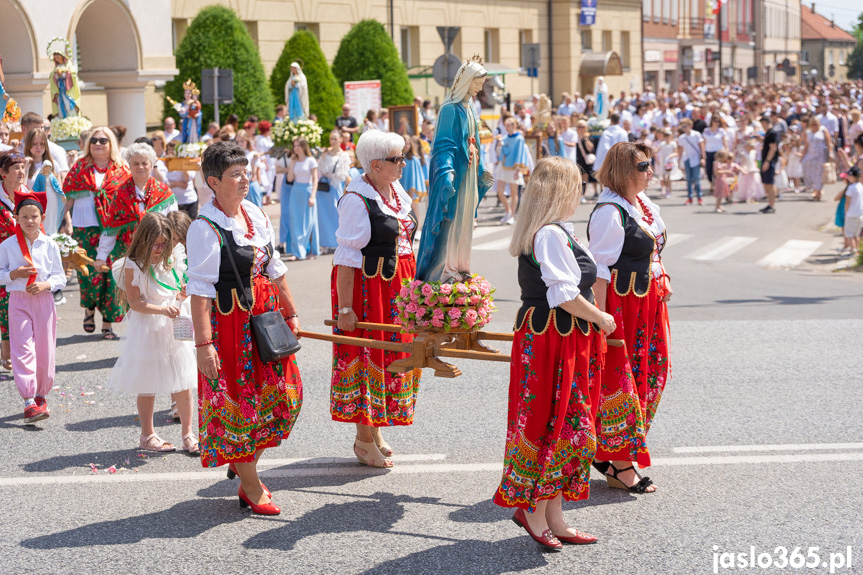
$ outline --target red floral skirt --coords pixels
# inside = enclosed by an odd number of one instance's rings
[[[666,284],[661,277],[653,280],[647,303],[646,314],[647,351],[645,355],[643,372],[644,376],[638,379],[638,391],[645,417],[646,430],[648,430],[657,410],[667,381],[671,377],[670,352],[670,325],[667,304],[661,301],[668,293]]]
[[[598,442],[596,459],[605,461],[618,460],[635,461],[642,467],[650,466],[650,457],[646,444],[647,425],[637,383],[639,375],[645,373],[641,363],[646,364],[645,350],[647,329],[646,318],[650,292],[641,298],[631,292],[620,296],[615,290],[613,276],[608,285],[606,297],[606,311],[613,316],[617,327],[609,339],[622,339],[625,343],[623,347],[608,346],[601,382],[600,404],[596,419]]]
[[[386,369],[393,361],[404,358],[407,354],[340,344],[333,344],[333,373],[331,383],[331,415],[333,420],[379,427],[403,425],[411,425],[420,382],[421,369],[403,373],[390,373]],[[395,324],[397,312],[394,302],[400,291],[402,280],[415,277],[416,265],[413,255],[399,256],[395,277],[388,281],[378,275],[372,278],[366,277],[359,268],[355,269],[353,307],[360,322]],[[405,343],[413,341],[413,335],[357,329],[351,332],[343,332],[334,327],[334,334]],[[333,266],[331,281],[333,318],[338,319],[337,266]]]
[[[533,512],[538,501],[554,498],[560,493],[567,500],[587,499],[589,492],[589,470],[597,445],[594,421],[598,404],[604,342],[601,333],[591,330],[590,335],[584,335],[576,328],[567,336],[561,335],[552,324],[544,333],[536,334],[530,328],[530,322],[525,320],[514,336],[511,363],[506,442],[503,478],[494,496],[494,503],[506,507],[517,507]]]
[[[301,409],[302,401],[302,383],[294,356],[278,362],[264,364],[260,361],[251,332],[250,314],[237,307],[235,295],[234,306],[230,313],[221,315],[214,300],[211,313],[212,334],[221,364],[218,379],[209,380],[199,373],[198,390],[201,463],[203,467],[214,467],[233,462],[253,462],[258,450],[277,446],[289,435]],[[255,315],[278,308],[278,290],[272,281],[262,276],[253,276],[253,311]]]

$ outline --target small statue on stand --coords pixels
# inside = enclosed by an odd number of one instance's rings
[[[607,119],[610,111],[609,91],[607,85],[604,80],[604,77],[601,76],[597,78],[595,90],[595,108],[598,122],[602,122]]]
[[[429,171],[429,204],[418,252],[417,279],[426,282],[462,282],[470,278],[470,260],[474,219],[478,205],[494,181],[492,174],[484,168],[480,149],[478,120],[471,105],[471,100],[482,88],[487,76],[481,57],[475,55],[459,68],[452,87],[438,113]]]
[[[285,94],[286,102],[288,106],[289,118],[292,123],[296,123],[302,120],[307,120],[309,116],[308,86],[306,77],[302,71],[301,66],[296,62],[291,63],[291,73],[285,87]]]
[[[534,126],[539,126],[546,127],[551,120],[552,114],[552,102],[545,93],[539,95],[539,99],[536,105],[535,116],[533,122]]]
[[[199,100],[200,92],[196,85],[190,78],[183,84],[184,92],[184,100],[182,104],[175,101],[168,96],[167,99],[180,116],[181,122],[181,142],[186,144],[199,142],[201,135],[201,104]]]
[[[55,66],[50,79],[50,88],[52,103],[52,110],[54,115],[64,119],[68,117],[80,115],[80,91],[78,77],[73,62],[73,56],[71,46],[68,41],[62,38],[54,38],[48,43],[47,56],[53,60]]]

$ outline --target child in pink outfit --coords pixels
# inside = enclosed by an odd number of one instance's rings
[[[9,295],[9,327],[11,354],[15,383],[25,403],[25,423],[31,424],[50,416],[46,399],[54,383],[57,317],[52,292],[63,288],[66,283],[59,246],[41,231],[45,206],[31,194],[18,200],[15,210],[18,227],[15,234],[0,244],[0,285],[5,285]]]

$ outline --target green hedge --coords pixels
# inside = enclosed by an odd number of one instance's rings
[[[234,113],[240,117],[241,126],[247,115],[256,115],[263,119],[271,120],[274,116],[274,106],[259,52],[243,23],[232,10],[221,6],[209,6],[200,11],[188,28],[186,36],[178,47],[175,54],[179,74],[165,86],[165,94],[180,102],[183,97],[183,84],[189,77],[201,88],[201,70],[205,68],[224,68],[233,69],[234,87],[234,104],[220,106],[220,119],[223,123],[229,114]],[[206,104],[203,108],[203,130],[214,118],[214,107]],[[165,115],[171,115],[177,118],[177,114],[166,100],[164,105]]]
[[[382,24],[378,21],[369,19],[358,23],[343,37],[337,54],[333,62],[333,71],[341,87],[345,81],[380,80],[382,87],[382,107],[412,104],[414,96],[405,67],[401,61],[397,49]]]
[[[285,96],[285,85],[290,75],[290,64],[295,61],[300,64],[307,79],[308,85],[310,113],[316,115],[318,124],[322,126],[326,134],[333,129],[335,120],[341,113],[341,107],[344,102],[343,93],[324,55],[314,34],[307,30],[298,30],[287,42],[270,76],[270,89],[275,102],[283,104]]]

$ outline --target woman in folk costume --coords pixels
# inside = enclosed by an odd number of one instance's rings
[[[452,279],[459,281],[470,275],[470,260],[474,220],[477,206],[494,182],[493,176],[483,165],[477,117],[471,105],[471,100],[482,88],[488,75],[479,56],[474,56],[460,67],[452,87],[439,111],[431,156],[429,179],[429,201],[417,260],[417,279],[424,281],[446,281]]]
[[[291,73],[285,87],[286,92],[285,96],[288,107],[290,121],[294,123],[308,119],[309,113],[308,86],[306,77],[298,63],[294,62],[291,65]]]
[[[147,143],[135,143],[125,150],[124,157],[130,168],[132,176],[120,187],[114,197],[100,196],[96,198],[96,209],[103,227],[97,251],[97,260],[93,266],[99,269],[107,264],[107,260],[111,255],[115,261],[125,256],[137,226],[147,212],[156,212],[165,215],[178,209],[176,199],[170,187],[151,177],[152,169],[156,159],[155,151]]]
[[[603,371],[599,412],[597,418],[598,446],[595,467],[606,475],[609,486],[640,493],[654,492],[656,488],[647,477],[641,477],[633,467],[633,462],[644,468],[650,465],[646,436],[670,373],[669,354],[670,336],[666,303],[672,295],[669,276],[665,272],[659,255],[666,241],[665,225],[659,214],[659,209],[645,194],[653,174],[650,164],[652,149],[645,144],[624,142],[613,145],[597,176],[604,188],[588,223],[589,245],[598,267],[596,287],[597,306],[614,317],[617,327],[611,337],[625,340],[622,347],[609,347]]]
[[[371,331],[357,328],[357,322],[393,324],[398,313],[395,300],[402,290],[402,280],[414,277],[416,269],[413,248],[413,239],[417,226],[410,199],[398,181],[404,166],[404,139],[396,133],[371,130],[361,136],[357,145],[357,155],[364,168],[364,175],[351,181],[339,203],[339,227],[336,234],[338,245],[334,255],[331,283],[333,314],[338,323],[333,333],[407,344],[413,340],[412,334]],[[356,424],[354,452],[360,462],[373,467],[391,467],[393,450],[384,440],[380,430],[385,427],[412,425],[421,372],[415,369],[402,373],[390,373],[387,369],[394,361],[404,359],[407,354],[334,343],[330,409],[333,420]]]
[[[96,197],[102,197],[102,202],[112,203],[120,190],[131,176],[121,157],[114,133],[106,127],[98,127],[91,131],[84,144],[83,155],[71,168],[64,182],[64,192],[67,198],[67,205],[72,213],[73,237],[92,259],[97,260],[103,227],[96,206]],[[122,321],[124,314],[123,306],[116,296],[116,286],[110,269],[115,255],[109,253],[102,267],[88,266],[88,276],[78,272],[78,277],[81,295],[81,305],[85,310],[83,328],[86,333],[93,333],[95,329],[95,309],[99,309],[102,314],[102,338],[108,340],[118,339],[112,328],[112,323]]]
[[[604,343],[602,332],[611,333],[615,328],[614,318],[596,307],[592,290],[596,277],[597,266],[588,250],[574,237],[570,219],[579,205],[581,178],[577,165],[563,157],[548,157],[539,162],[524,194],[524,213],[516,225],[510,249],[512,255],[518,257],[518,278],[523,303],[517,315],[511,364],[504,473],[493,502],[504,507],[517,507],[513,520],[526,529],[529,535],[546,548],[561,550],[562,543],[585,544],[596,542],[596,538],[571,528],[563,517],[562,500],[583,500],[589,496],[589,470],[596,451],[597,437],[594,421],[597,409]]]

